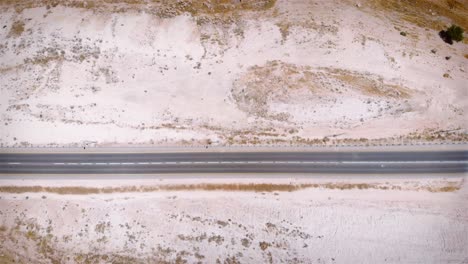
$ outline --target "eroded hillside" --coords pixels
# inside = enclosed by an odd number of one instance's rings
[[[246,1],[144,1],[140,0],[64,1],[4,1],[0,2],[2,15],[0,19],[0,117],[0,142],[1,146],[76,145],[153,145],[310,144],[383,143],[426,141],[466,141],[468,94],[466,64],[468,51],[466,41],[449,45],[439,38],[438,31],[453,23],[468,28],[466,3],[462,1],[419,0],[415,1],[314,1]]]

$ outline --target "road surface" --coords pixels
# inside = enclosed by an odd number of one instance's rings
[[[174,173],[349,173],[353,174],[406,173],[463,173],[468,172],[468,151],[453,151],[403,152],[245,152],[204,152],[190,153],[186,152],[174,153],[97,153],[87,154],[83,153],[37,154],[0,153],[0,174],[151,174]]]

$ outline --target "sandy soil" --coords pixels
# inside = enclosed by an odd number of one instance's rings
[[[105,181],[99,180],[89,181],[43,180],[16,182],[1,181],[0,190],[0,263],[123,263],[464,263],[468,261],[468,189],[465,182],[467,176],[445,178],[441,176],[424,179],[380,178],[368,179],[350,178],[282,179],[206,180],[201,188],[202,180],[177,180]],[[226,186],[209,192],[207,185]],[[313,186],[287,190],[284,186],[306,186]],[[238,184],[240,191],[233,191],[229,184]],[[168,186],[179,186],[178,191],[168,190]],[[132,189],[137,184],[139,191]],[[43,187],[49,187],[45,193]]]
[[[466,5],[462,2],[420,0],[410,4],[405,1],[312,1],[299,0],[231,1],[88,1],[14,1],[2,0],[0,4],[0,146],[77,145],[144,145],[315,144],[331,144],[374,140],[397,141],[403,138],[428,141],[467,141],[468,82],[466,65],[468,51],[466,41],[449,46],[438,37],[438,31],[453,22],[468,29]]]

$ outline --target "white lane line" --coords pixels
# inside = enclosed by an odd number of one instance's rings
[[[297,163],[310,164],[334,164],[343,163],[339,161],[302,161]],[[349,163],[353,163],[355,162],[351,162]],[[289,161],[288,163],[290,163]]]
[[[330,162],[328,163],[332,163],[355,164],[462,164],[467,163],[468,165],[468,161],[343,161],[341,162]]]
[[[445,164],[468,164],[468,161],[232,161],[212,162],[209,161],[205,162],[191,162],[197,164],[341,164],[399,164],[440,164],[438,163]],[[187,163],[185,162],[179,162],[182,163]]]
[[[53,163],[53,165],[136,165],[148,165],[150,164],[155,165],[168,164],[166,165],[187,164],[334,164],[332,165],[341,164],[468,164],[468,160],[463,161],[199,161],[189,162],[185,161],[177,162],[143,162],[133,163],[134,162],[114,163]],[[7,165],[19,165],[23,163],[17,162],[8,162]]]
[[[6,164],[11,165],[19,165],[22,163],[18,162],[9,162]]]

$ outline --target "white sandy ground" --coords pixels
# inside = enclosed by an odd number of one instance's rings
[[[467,45],[463,43],[444,44],[433,29],[424,29],[403,21],[395,22],[394,13],[370,12],[364,2],[360,7],[349,1],[332,1],[278,0],[272,9],[264,11],[241,12],[226,22],[215,20],[206,22],[187,13],[165,18],[146,11],[107,12],[61,6],[28,8],[19,13],[5,5],[0,10],[0,146],[77,145],[103,145],[246,144],[309,143],[316,138],[319,144],[324,137],[335,139],[388,138],[444,131],[466,134],[468,98],[466,59]],[[19,36],[12,35],[11,30],[15,22],[24,22],[24,30]],[[401,36],[400,31],[410,32],[408,37]]]
[[[468,190],[465,175],[446,177],[442,176],[402,178],[394,177],[378,177],[371,180],[365,177],[346,178],[320,177],[315,179],[305,178],[220,180],[133,180],[103,181],[29,180],[21,182],[2,181],[0,186],[44,186],[55,187],[72,186],[99,187],[145,186],[208,183],[212,184],[241,183],[297,184],[314,183],[370,183],[390,187],[386,190],[373,188],[341,190],[322,187],[288,192],[165,191],[79,195],[62,195],[51,193],[0,193],[0,260],[7,262],[15,260],[25,263],[186,263],[423,263],[468,263]],[[441,188],[448,185],[462,187],[454,192],[431,192],[426,188]]]

